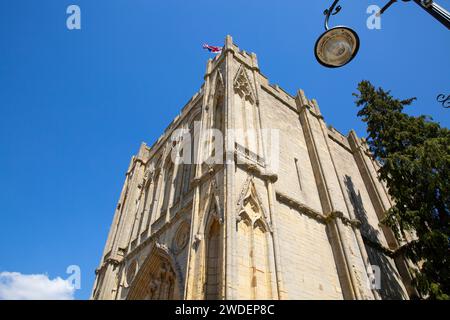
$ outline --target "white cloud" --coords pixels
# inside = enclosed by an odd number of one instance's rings
[[[48,275],[42,274],[35,274],[27,275],[16,272],[0,272],[0,300],[70,300],[74,299],[75,288],[70,283],[70,282],[59,277],[49,280]]]

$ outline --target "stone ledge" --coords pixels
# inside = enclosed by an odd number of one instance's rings
[[[326,223],[326,218],[324,215],[317,211],[307,206],[288,196],[278,191],[276,191],[276,199],[282,203],[286,204],[290,207],[295,209],[301,213],[306,215],[322,223]]]
[[[111,257],[106,259],[100,266],[100,267],[95,270],[95,274],[97,275],[99,273],[109,265],[117,266],[118,265],[123,261],[123,257],[115,256],[116,257]]]
[[[276,197],[278,201],[287,205],[292,208],[296,209],[299,213],[304,214],[316,220],[321,223],[326,224],[335,219],[339,219],[345,224],[356,228],[360,228],[361,222],[357,219],[350,219],[344,216],[342,212],[338,211],[334,211],[326,215],[323,214],[309,207],[286,195],[279,191],[276,191]]]

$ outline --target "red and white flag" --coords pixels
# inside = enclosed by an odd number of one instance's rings
[[[203,48],[207,50],[212,53],[221,53],[222,49],[222,47],[207,45],[209,44],[203,44]]]

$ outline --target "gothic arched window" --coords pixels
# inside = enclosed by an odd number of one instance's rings
[[[269,264],[269,258],[268,226],[265,220],[261,205],[256,195],[256,191],[253,185],[248,188],[247,194],[242,200],[242,205],[239,216],[238,229],[238,238],[239,244],[238,251],[239,275],[238,279],[239,287],[239,299],[272,299],[271,278]]]
[[[234,81],[235,101],[236,111],[240,116],[236,118],[236,128],[242,130],[236,138],[238,144],[239,144],[256,154],[260,154],[262,150],[260,138],[259,115],[253,85],[246,71],[245,67],[241,66],[236,75]]]
[[[221,280],[222,274],[221,270],[222,258],[222,252],[221,229],[219,222],[215,219],[209,228],[207,235],[206,261],[206,265],[205,298],[208,300],[215,300],[220,299],[221,295]]]
[[[164,185],[163,202],[161,208],[161,214],[164,214],[167,210],[171,204],[170,201],[170,196],[173,184],[172,178],[173,178],[174,165],[172,160],[169,154],[164,170]]]
[[[217,137],[213,134],[211,141],[211,151],[210,155],[213,157],[217,155],[223,154],[223,148],[225,131],[224,120],[224,86],[222,80],[221,74],[219,73],[215,76],[217,77],[216,81],[214,98],[213,103],[212,128],[218,130],[220,133],[221,141],[214,141]]]
[[[188,128],[189,132],[189,138],[186,143],[190,143],[190,145],[185,147],[189,148],[189,159],[190,159],[189,163],[185,163],[183,166],[183,193],[188,192],[191,188],[193,178],[194,180],[198,154],[197,150],[199,142],[200,130],[201,112],[199,112],[193,119],[189,124]]]

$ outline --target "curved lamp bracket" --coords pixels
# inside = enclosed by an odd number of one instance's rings
[[[329,30],[329,20],[331,15],[334,15],[333,16],[337,14],[342,10],[342,6],[338,5],[339,0],[334,0],[332,4],[329,8],[324,11],[324,15],[326,16],[325,21],[325,30]],[[380,9],[380,12],[378,12],[378,16],[382,14],[395,3],[399,1],[400,0],[389,0],[385,6]],[[416,2],[421,3],[423,7],[427,8],[431,6],[434,2],[430,0],[413,0]],[[401,0],[401,1],[405,2],[409,2],[412,0]]]
[[[328,26],[329,19],[331,15],[335,15],[339,13],[341,11],[342,7],[339,5],[337,5],[340,0],[334,0],[334,1],[330,7],[328,10],[327,8],[324,12],[325,17],[326,15],[325,22],[325,30],[329,30],[329,24]]]

